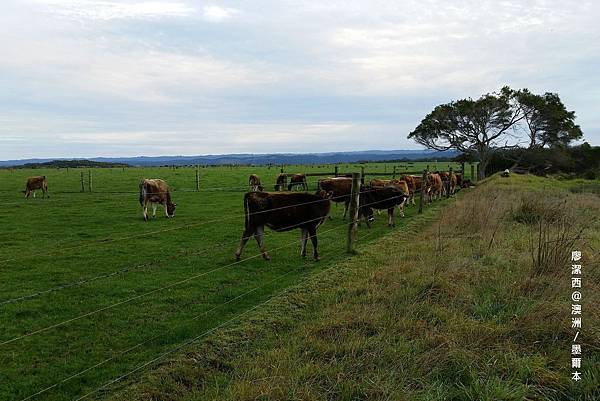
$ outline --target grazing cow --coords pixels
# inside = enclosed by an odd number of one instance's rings
[[[153,213],[153,217],[156,218],[156,210],[159,203],[165,207],[165,214],[167,218],[174,217],[176,204],[172,202],[168,185],[162,179],[141,179],[139,186],[139,202],[143,209],[144,220],[147,221],[148,217],[147,211],[148,203],[152,203]]]
[[[318,182],[318,189],[323,190],[327,192],[331,192],[332,196],[331,201],[338,203],[344,202],[344,210],[343,219],[347,218],[346,217],[350,201],[350,197],[352,188],[352,178],[344,177],[335,177],[333,178],[320,179]]]
[[[380,210],[388,209],[388,226],[392,227],[395,225],[393,216],[394,208],[399,205],[405,202],[408,197],[408,192],[406,192],[394,185],[382,187],[362,186],[361,188],[359,205],[359,218],[364,217],[367,225],[370,229],[370,222],[374,220],[373,213],[373,209]]]
[[[26,186],[26,190],[22,192],[25,194],[25,198],[29,198],[29,197],[32,192],[35,199],[36,195],[35,191],[38,189],[41,189],[43,193],[43,197],[49,197],[48,192],[48,186],[46,176],[35,176],[27,178]]]
[[[288,191],[291,191],[293,187],[300,186],[304,191],[308,191],[307,179],[305,174],[295,174],[290,178],[290,182],[288,186]]]
[[[410,194],[409,188],[407,182],[403,180],[394,179],[390,180],[376,179],[370,180],[370,186],[374,188],[382,188],[388,186],[393,186],[398,188],[403,191],[403,193],[407,195],[407,198],[403,200],[403,202],[397,205],[401,215],[401,217],[405,217],[404,210],[405,203],[408,203],[408,198]]]
[[[251,174],[249,177],[249,191],[252,192],[263,191],[263,187],[259,177],[255,174]]]
[[[277,177],[275,186],[275,190],[278,191],[284,191],[285,188],[287,183],[287,175],[283,173],[280,173]]]
[[[329,213],[331,204],[331,194],[321,190],[315,194],[291,192],[249,192],[244,195],[245,227],[238,247],[235,253],[236,258],[239,262],[243,248],[251,236],[255,237],[260,251],[265,261],[270,259],[264,245],[264,227],[266,226],[275,231],[280,232],[296,229],[301,229],[301,256],[305,258],[307,241],[310,236],[313,247],[313,256],[315,260],[319,260],[317,245],[317,229],[324,221]]]
[[[427,177],[427,184],[430,188],[428,192],[429,192],[429,202],[431,203],[433,200],[441,198],[443,185],[442,180],[439,174],[435,173],[429,173]]]

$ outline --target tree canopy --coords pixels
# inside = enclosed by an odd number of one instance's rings
[[[484,176],[486,167],[495,151],[502,149],[565,146],[574,140],[582,138],[582,132],[579,126],[575,124],[575,112],[567,110],[557,94],[549,93],[538,95],[531,93],[528,89],[516,90],[504,86],[499,92],[486,94],[477,99],[463,99],[440,105],[427,115],[408,137],[430,149],[441,150],[456,149],[474,157],[480,162],[480,177]]]

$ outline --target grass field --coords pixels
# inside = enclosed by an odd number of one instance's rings
[[[240,167],[200,168],[201,192],[195,192],[195,168],[93,169],[93,193],[80,192],[80,173],[84,171],[87,189],[87,170],[0,170],[1,192],[0,231],[0,326],[0,400],[38,399],[71,400],[85,395],[190,338],[214,327],[267,299],[274,294],[349,257],[344,253],[346,225],[341,218],[343,207],[332,207],[333,219],[319,229],[321,263],[299,258],[299,232],[266,235],[266,244],[274,259],[268,263],[259,258],[255,243],[249,241],[241,264],[234,264],[233,254],[243,228],[243,195],[250,172],[258,173],[267,188],[272,188],[278,169]],[[164,219],[160,208],[158,218],[147,223],[142,221],[136,185],[141,177],[165,179],[174,190],[173,197],[178,206],[175,219]],[[26,176],[47,175],[51,198],[24,200],[21,193]],[[360,228],[358,241],[363,247],[389,231],[382,215],[371,230]],[[287,167],[288,172],[333,171],[332,166],[310,167]],[[392,171],[392,164],[365,164],[366,171]],[[412,207],[396,228],[399,232],[417,211]],[[359,171],[359,166],[340,166],[340,172]],[[142,368],[127,379],[132,380],[144,373]],[[316,177],[309,180],[311,192],[315,188]],[[445,201],[427,211],[433,214]],[[411,168],[420,169],[425,166],[416,164]],[[430,166],[444,169],[446,165]]]
[[[524,176],[493,177],[473,190],[462,192],[454,203],[406,221],[404,227],[363,248],[359,256],[337,262],[332,268],[297,285],[232,326],[212,334],[208,340],[183,348],[131,385],[108,397],[115,401],[294,400],[517,401],[591,401],[600,400],[600,256],[600,182],[555,180]],[[581,250],[583,254],[583,325],[577,341],[582,347],[582,381],[571,381],[571,347],[576,329],[571,328],[571,282],[570,251]],[[545,250],[538,254],[540,237]]]

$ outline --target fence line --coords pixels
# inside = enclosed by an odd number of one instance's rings
[[[26,401],[38,396],[51,390],[56,387],[84,374],[103,365],[152,341],[164,336],[164,332],[146,339],[124,350],[120,351],[117,355],[107,358],[100,362],[65,378],[35,393],[30,395],[20,401]],[[193,321],[214,311],[225,305],[229,304],[271,284],[291,274],[294,270],[291,270],[279,276],[247,291],[210,309],[199,314],[188,320]],[[308,277],[312,278],[324,274],[337,266],[332,266]],[[276,297],[289,290],[289,288],[287,288],[274,296],[272,298]],[[336,228],[343,227],[345,224],[341,224],[327,231],[331,231]],[[365,237],[368,238],[372,237],[377,233],[372,232]],[[175,312],[168,314],[168,316],[172,316]],[[282,247],[276,248],[281,249]],[[346,224],[351,224],[351,222]]]
[[[180,259],[174,255],[154,261],[151,261],[132,266],[130,266],[107,273],[76,281],[53,287],[49,289],[10,299],[0,302],[0,306],[37,297],[49,293],[76,287],[90,283],[103,278],[109,278],[124,273],[153,265],[158,265],[167,262]],[[212,245],[201,250],[185,253],[179,257],[183,258],[202,255],[209,251],[229,245],[239,243],[240,239],[230,241],[222,242]],[[269,237],[277,233],[270,231],[265,231],[263,235],[268,235]],[[181,251],[186,248],[182,248],[176,253],[182,253]]]
[[[64,325],[101,312],[112,309],[116,307],[155,293],[177,286],[212,273],[257,257],[262,256],[262,252],[257,255],[252,256],[205,272],[180,280],[165,286],[159,287],[149,291],[106,306],[80,315],[46,327],[15,337],[11,339],[0,342],[0,346],[6,345],[20,340]],[[296,240],[281,247],[271,249],[276,250],[289,246],[297,242]],[[317,219],[311,219],[304,222],[303,223],[314,221],[323,218],[321,217]],[[331,231],[339,227],[339,225],[329,230],[323,231],[326,232]],[[295,224],[289,227],[294,227],[299,224]]]
[[[138,366],[134,369],[114,379],[110,380],[94,390],[76,399],[76,401],[79,401],[86,398],[111,385],[167,356],[187,346],[234,321],[261,307],[265,305],[274,299],[282,295],[291,289],[288,287],[277,293],[266,300],[225,321],[210,329],[205,331],[199,335],[180,344],[168,351],[160,354],[160,355]],[[334,265],[308,277],[313,279],[332,270],[336,266]],[[202,315],[200,315],[191,320],[195,320]]]
[[[30,254],[19,257],[11,258],[0,260],[0,264],[31,258],[42,255],[51,255],[94,245],[102,245],[110,243],[148,236],[161,233],[200,226],[226,220],[259,214],[295,207],[347,197],[349,195],[341,195],[326,199],[320,199],[282,207],[274,208],[268,210],[249,213],[245,213],[241,215],[233,215],[228,217],[220,218],[182,226],[172,227],[154,231],[111,239],[109,238],[97,240],[93,240],[85,243],[59,249],[53,252],[43,251]],[[363,193],[371,192],[376,190],[364,191]]]

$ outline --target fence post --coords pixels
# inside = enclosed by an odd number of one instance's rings
[[[475,167],[474,163],[470,163],[470,170],[471,170],[470,174],[470,178],[472,182],[474,182],[476,181],[475,172]]]
[[[423,209],[424,200],[425,192],[425,187],[427,176],[427,170],[426,168],[423,172],[421,184],[420,193],[419,205],[419,209],[418,213],[422,215]]]
[[[364,170],[365,170],[364,166],[361,166],[360,180],[361,184],[364,184],[364,177],[365,173]]]
[[[394,164],[393,168],[393,172],[392,176],[394,180],[396,177],[396,167]]]
[[[196,173],[195,171],[196,177],[196,190],[199,191],[200,191],[200,183],[199,168],[197,164],[196,166]]]
[[[91,192],[93,191],[92,174],[91,170],[88,170],[88,186],[89,192]]]
[[[334,176],[337,177],[338,177],[338,165],[335,165],[335,169]]]
[[[453,170],[451,166],[449,169],[449,174],[447,186],[447,190],[446,197],[448,198],[450,197],[451,183],[453,174]]]
[[[359,202],[361,175],[360,173],[352,173],[352,182],[351,195],[349,209],[350,222],[348,227],[347,242],[347,253],[354,253],[354,248],[353,246],[356,236],[358,219],[359,215]]]
[[[85,192],[84,181],[84,174],[82,170],[80,173],[80,178],[81,192]]]

